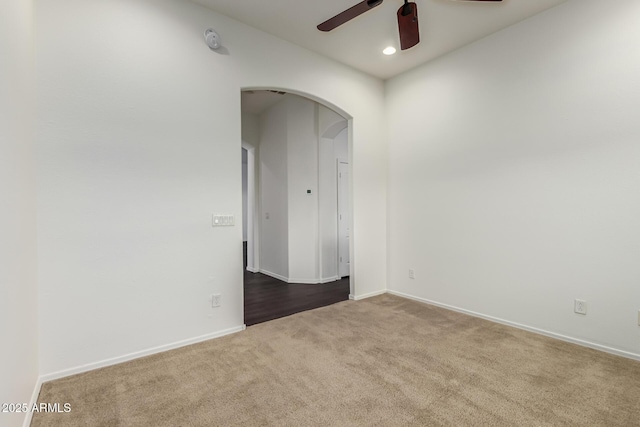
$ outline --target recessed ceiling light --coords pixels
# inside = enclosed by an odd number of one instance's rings
[[[388,55],[392,55],[396,53],[396,48],[389,46],[390,47],[386,47],[383,51],[383,54]]]

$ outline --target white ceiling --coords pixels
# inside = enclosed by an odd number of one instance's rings
[[[284,95],[268,91],[243,91],[241,94],[241,108],[243,112],[259,115],[267,109],[287,97],[288,96],[293,96],[289,94]]]
[[[567,0],[505,0],[499,3],[444,0],[414,0],[418,6],[420,25],[421,42],[415,47],[406,51],[399,51],[396,10],[402,5],[403,0],[385,0],[383,4],[328,33],[317,30],[317,25],[360,1],[356,0],[194,0],[222,14],[380,78],[387,79],[444,54],[559,4]],[[390,45],[397,47],[399,52],[389,57],[382,54],[382,49]]]

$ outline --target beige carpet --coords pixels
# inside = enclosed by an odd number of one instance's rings
[[[73,411],[68,414],[34,414],[32,426],[228,426],[236,425],[319,426],[401,425],[422,426],[449,425],[560,426],[565,425],[640,426],[640,363],[464,315],[387,295],[358,302],[349,301],[247,328],[245,332],[44,384],[38,401],[70,403]]]

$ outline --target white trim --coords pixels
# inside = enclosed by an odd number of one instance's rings
[[[469,315],[491,321],[497,323],[513,327],[546,336],[552,338],[586,347],[627,358],[640,361],[640,354],[633,353],[584,340],[533,327],[475,312],[446,304],[418,297],[392,290],[387,290],[389,294],[409,299]]]
[[[37,402],[40,392],[43,380],[41,375],[37,380],[29,404],[29,408],[33,408],[33,407]],[[26,412],[25,417],[23,423],[23,427],[30,427],[32,419],[33,414],[34,413],[30,410]]]
[[[323,279],[302,279],[290,278],[265,270],[261,269],[259,272],[266,275],[290,284],[322,284],[340,280],[339,276],[335,276]]]
[[[334,276],[335,277],[333,277],[322,279],[290,279],[289,278],[288,283],[297,284],[323,284],[336,281],[340,279]]]
[[[352,300],[357,301],[369,298],[387,293],[389,291],[385,290],[381,290],[383,291],[377,291],[361,295],[356,295],[350,294],[348,299]]]
[[[252,273],[256,273],[260,272],[259,269],[248,267],[247,266],[246,270]]]
[[[286,283],[295,284],[319,284],[321,283],[319,279],[301,279],[289,278]]]
[[[348,159],[344,159],[336,158],[335,168],[336,188],[336,229],[336,256],[338,277],[343,277],[343,264],[348,264],[348,270],[344,277],[351,274],[351,261],[354,257],[351,255],[352,237],[352,232],[353,228],[351,218],[353,217],[351,191],[350,187],[352,170]],[[349,218],[349,226],[347,234],[348,243],[347,254],[341,254],[341,232],[340,228],[341,208],[340,197],[344,192],[344,187],[341,186],[341,176],[340,165],[342,164],[347,165],[348,175],[346,196],[348,200],[347,205]],[[349,263],[341,263],[342,255],[349,255]],[[348,154],[350,152],[348,147]]]
[[[125,362],[163,352],[206,341],[239,332],[246,329],[246,325],[242,325],[236,327],[197,337],[136,352],[117,357],[83,365],[77,367],[51,373],[40,376],[39,380],[41,383],[62,378],[81,373]]]
[[[266,275],[277,279],[283,281],[287,283],[290,283],[288,278],[284,276],[274,273],[268,271],[263,269],[260,269],[259,272]]]
[[[256,228],[257,228],[256,212],[257,194],[256,177],[257,173],[256,162],[256,147],[242,139],[241,145],[247,152],[247,200],[246,207],[243,206],[243,210],[246,209],[247,215],[246,233],[247,239],[247,270],[253,272],[257,272],[256,266],[259,261],[256,256],[256,252],[258,239],[256,238],[257,234]]]

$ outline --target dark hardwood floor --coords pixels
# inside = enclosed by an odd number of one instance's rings
[[[260,273],[251,273],[246,270],[246,241],[244,247],[244,323],[249,326],[300,312],[333,304],[348,299],[350,287],[348,276],[338,281],[322,284],[290,284]]]

